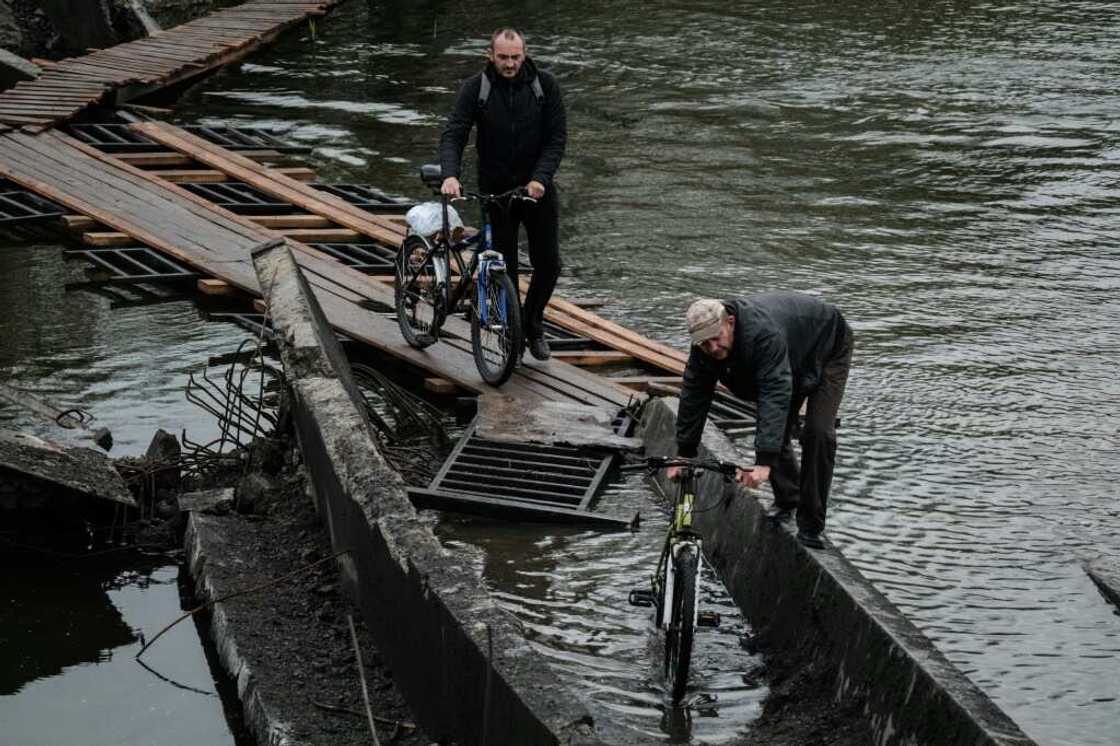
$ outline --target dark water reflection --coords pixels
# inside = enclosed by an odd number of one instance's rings
[[[319,24],[317,37],[294,37],[194,91],[181,112],[181,120],[268,126],[316,147],[314,160],[326,180],[371,182],[397,193],[419,196],[416,166],[433,158],[438,129],[458,81],[477,68],[485,36],[498,24],[519,23],[530,33],[532,52],[560,75],[570,113],[570,147],[561,173],[566,295],[612,299],[603,313],[671,344],[682,345],[681,308],[697,293],[724,295],[785,287],[820,294],[840,304],[857,329],[858,349],[847,399],[830,533],[846,554],[1034,738],[1044,743],[1111,744],[1120,718],[1115,661],[1120,644],[1120,621],[1080,569],[1084,556],[1120,553],[1117,444],[1120,278],[1118,189],[1120,161],[1118,29],[1113,6],[1099,3],[774,3],[739,6],[713,2],[519,3],[353,2]],[[166,312],[187,322],[178,327],[97,311],[59,315],[51,325],[31,315],[5,319],[3,375],[64,388],[96,359],[102,380],[79,386],[120,404],[120,418],[154,417],[180,395],[183,361],[215,342],[182,308]],[[540,615],[540,637],[557,658],[604,659],[564,637],[573,628],[593,633],[547,601],[599,563],[598,583],[619,582],[630,560],[613,547],[560,564],[566,539],[542,538],[520,559],[531,567],[539,556],[571,571],[541,583],[541,595],[502,587],[504,601],[528,619]],[[33,307],[55,304],[52,289],[27,290],[12,277],[0,290]],[[55,338],[81,341],[70,357],[41,368]],[[146,379],[148,402],[131,395],[126,374]],[[52,259],[35,257],[25,271],[48,276]],[[606,669],[594,675],[604,690],[620,679]]]

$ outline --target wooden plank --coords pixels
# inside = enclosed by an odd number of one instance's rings
[[[200,279],[197,283],[198,290],[205,295],[216,296],[229,296],[238,294],[236,289],[227,282],[223,280],[215,279]]]
[[[203,169],[161,169],[150,172],[168,181],[179,183],[218,183],[230,180],[230,176],[221,170]],[[290,178],[309,182],[317,177],[312,169],[304,167],[280,167],[273,170]]]
[[[635,361],[630,354],[615,350],[580,350],[571,351],[557,350],[550,353],[553,359],[560,360],[576,366],[585,367],[631,364]]]
[[[346,228],[282,228],[276,230],[284,235],[305,243],[351,243],[364,238],[360,233]]]
[[[187,166],[197,163],[190,157],[177,152],[148,152],[146,153],[114,153],[113,157],[137,167],[164,167]],[[250,151],[239,151],[246,157],[261,162],[270,162],[285,159],[285,154],[272,150],[254,150]],[[126,105],[121,108],[131,108],[132,105]]]
[[[129,234],[121,232],[89,232],[82,235],[81,239],[83,243],[90,246],[105,247],[116,247],[127,246],[135,244],[135,240]]]
[[[263,191],[300,207],[309,212],[328,218],[334,222],[394,247],[398,245],[402,237],[399,226],[377,218],[341,199],[308,186],[223,149],[187,132],[163,123],[148,122],[131,125],[134,130],[157,142],[189,155],[200,162],[220,170]]]
[[[272,229],[295,228],[326,228],[334,225],[331,221],[320,216],[314,215],[265,215],[247,216],[256,224]],[[357,235],[352,230],[348,232]]]

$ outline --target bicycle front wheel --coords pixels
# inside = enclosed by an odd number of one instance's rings
[[[420,350],[432,344],[437,340],[444,313],[443,289],[437,271],[436,262],[442,260],[433,253],[429,243],[422,236],[412,235],[406,238],[397,255],[395,263],[394,294],[395,310],[402,335],[409,345]]]
[[[472,314],[471,333],[472,347],[477,367],[484,381],[496,387],[507,381],[517,364],[523,342],[519,300],[512,281],[508,274],[503,272],[493,272],[485,279],[483,292],[476,292],[476,303]]]
[[[665,641],[665,671],[673,703],[679,703],[684,697],[689,673],[697,613],[697,586],[699,566],[698,548],[692,544],[685,544],[672,560],[674,564],[673,597],[667,600],[672,611]]]

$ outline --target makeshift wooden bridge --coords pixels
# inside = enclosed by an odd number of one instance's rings
[[[81,253],[109,283],[195,282],[200,292],[257,298],[257,312],[265,311],[251,256],[253,249],[281,238],[287,243],[326,317],[337,333],[423,370],[433,386],[480,394],[479,417],[432,484],[411,492],[417,505],[564,518],[623,525],[627,522],[590,514],[589,504],[610,466],[611,457],[577,455],[575,447],[593,447],[605,454],[632,446],[620,431],[626,408],[649,387],[679,382],[687,356],[557,297],[544,313],[555,356],[545,363],[528,358],[499,391],[483,383],[474,364],[467,321],[454,317],[446,320],[444,341],[421,352],[402,340],[393,310],[392,260],[405,232],[399,204],[359,185],[323,185],[310,168],[277,166],[290,149],[267,136],[203,128],[186,129],[159,122],[110,123],[64,122],[89,104],[143,88],[169,84],[242,55],[288,27],[333,5],[335,0],[254,0],[149,38],[54,65],[43,77],[0,94],[0,122],[18,128],[0,132],[0,177],[67,212],[65,223],[81,237]],[[714,414],[728,424],[751,423],[751,413],[728,400],[716,404]],[[629,375],[613,378],[601,372],[625,366]]]
[[[312,17],[321,15],[342,0],[248,0],[240,5],[214,13],[143,39],[50,64],[39,78],[21,82],[0,94],[0,124],[44,130],[70,119],[93,104],[115,105],[206,73],[241,58],[274,39],[286,30]]]

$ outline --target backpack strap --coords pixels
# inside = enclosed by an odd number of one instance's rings
[[[477,107],[479,112],[484,110],[493,85],[487,76],[484,72],[481,76],[480,87],[477,100]],[[543,103],[545,96],[539,75],[533,77],[530,86],[538,103]]]
[[[486,104],[491,90],[492,85],[488,77],[484,72],[481,76],[481,82],[477,102],[479,112],[485,109]]]

